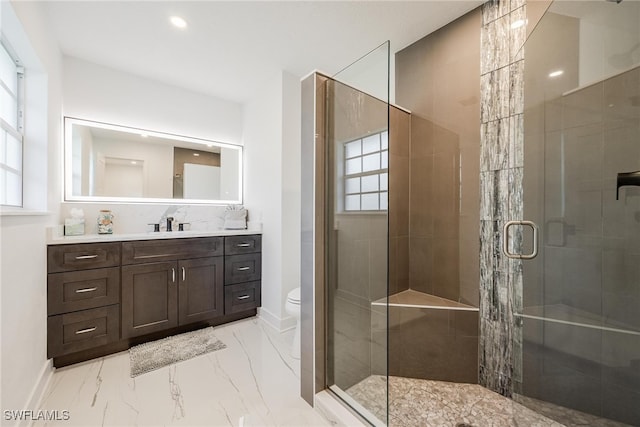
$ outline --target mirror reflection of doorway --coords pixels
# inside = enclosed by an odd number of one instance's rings
[[[220,153],[178,147],[174,147],[173,188],[173,198],[204,199],[214,200],[220,198],[221,162]]]
[[[144,161],[133,159],[125,159],[106,157],[104,164],[104,176],[102,188],[106,194],[115,197],[142,197],[144,193]]]

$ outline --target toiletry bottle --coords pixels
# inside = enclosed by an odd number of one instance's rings
[[[98,222],[98,234],[113,234],[113,221],[114,216],[110,210],[100,210],[97,222]]]

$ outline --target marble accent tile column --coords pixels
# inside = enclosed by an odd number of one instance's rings
[[[481,145],[480,168],[481,207],[480,224],[480,311],[479,380],[480,384],[505,396],[511,396],[514,390],[514,373],[520,374],[521,348],[514,348],[514,343],[522,343],[522,332],[513,315],[514,309],[522,306],[522,267],[520,262],[509,259],[502,252],[503,226],[506,221],[523,219],[522,190],[523,165],[524,53],[523,45],[526,33],[526,25],[519,25],[526,17],[526,0],[491,0],[482,6],[481,67]],[[510,245],[517,245],[521,238],[515,235]]]

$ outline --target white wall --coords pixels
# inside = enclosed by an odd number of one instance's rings
[[[63,111],[66,116],[170,133],[236,144],[242,144],[242,106],[238,103],[223,100],[150,80],[71,57],[65,56],[63,64],[63,86],[64,104]]]
[[[241,104],[220,99],[157,82],[95,64],[79,59],[65,56],[63,62],[63,88],[64,102],[63,111],[65,116],[110,123],[235,144],[242,144],[243,118]],[[111,209],[115,214],[114,233],[140,232],[146,230],[148,222],[164,222],[164,217],[178,214],[181,219],[191,223],[192,229],[213,229],[221,227],[224,208],[217,206],[207,206],[131,205],[108,203],[90,203],[80,205],[84,210],[87,223],[86,232],[93,232],[99,209]],[[75,203],[62,203],[61,216],[67,216]]]
[[[58,142],[61,132],[61,56],[40,3],[0,1],[2,30],[26,66],[25,96],[28,106],[25,116],[25,207],[30,210],[55,212],[51,215],[0,216],[0,262],[1,384],[0,400],[3,410],[33,409],[51,371],[46,355],[46,257],[45,228],[58,222],[57,212],[61,191],[57,184],[61,172],[59,163],[60,153]],[[3,419],[3,425],[12,423]]]
[[[282,266],[282,283],[281,298],[283,305],[289,291],[300,286],[300,262],[301,180],[301,84],[299,78],[287,73],[283,73],[283,113],[282,124],[283,130],[282,147],[282,213],[281,217],[282,225],[282,257],[280,261]],[[289,325],[292,319],[287,319]]]
[[[250,217],[261,222],[263,227],[262,300],[261,316],[275,327],[281,330],[295,325],[294,319],[288,318],[284,310],[285,299],[288,292],[299,285],[300,171],[300,83],[298,78],[284,72],[267,78],[261,89],[244,107],[244,128],[245,164],[249,173],[245,173],[246,202]]]

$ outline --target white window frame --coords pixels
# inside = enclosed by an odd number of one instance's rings
[[[0,157],[0,169],[11,174],[19,176],[19,201],[16,203],[7,203],[7,188],[0,188],[0,206],[7,207],[22,208],[24,203],[24,113],[25,109],[24,100],[24,68],[22,63],[3,36],[0,40],[0,46],[16,64],[17,82],[16,93],[13,94],[11,89],[6,86],[1,80],[0,85],[15,97],[16,114],[17,114],[16,127],[0,118],[0,132],[5,132],[9,135],[18,140],[20,147],[20,158],[21,162],[19,170],[9,166],[2,160],[5,156]],[[0,148],[0,150],[5,150],[6,146],[3,142]]]
[[[388,130],[383,130],[372,134],[343,143],[343,198],[342,203],[344,212],[350,213],[357,212],[386,212],[388,208],[388,171],[389,153]],[[379,167],[377,168],[364,171],[364,157],[379,155]],[[377,196],[377,209],[362,209],[362,196]],[[379,148],[375,150],[364,152],[364,140],[377,136],[379,140]],[[363,179],[377,179],[377,184],[376,188],[369,190],[363,190]],[[349,155],[347,145],[359,142],[361,147],[358,154]],[[349,173],[348,162],[360,162],[359,172]],[[351,208],[348,200],[350,197],[359,199],[358,208]],[[355,191],[350,191],[348,181],[356,179],[358,189]],[[382,161],[386,156],[386,164]],[[386,145],[381,141],[386,140]]]

